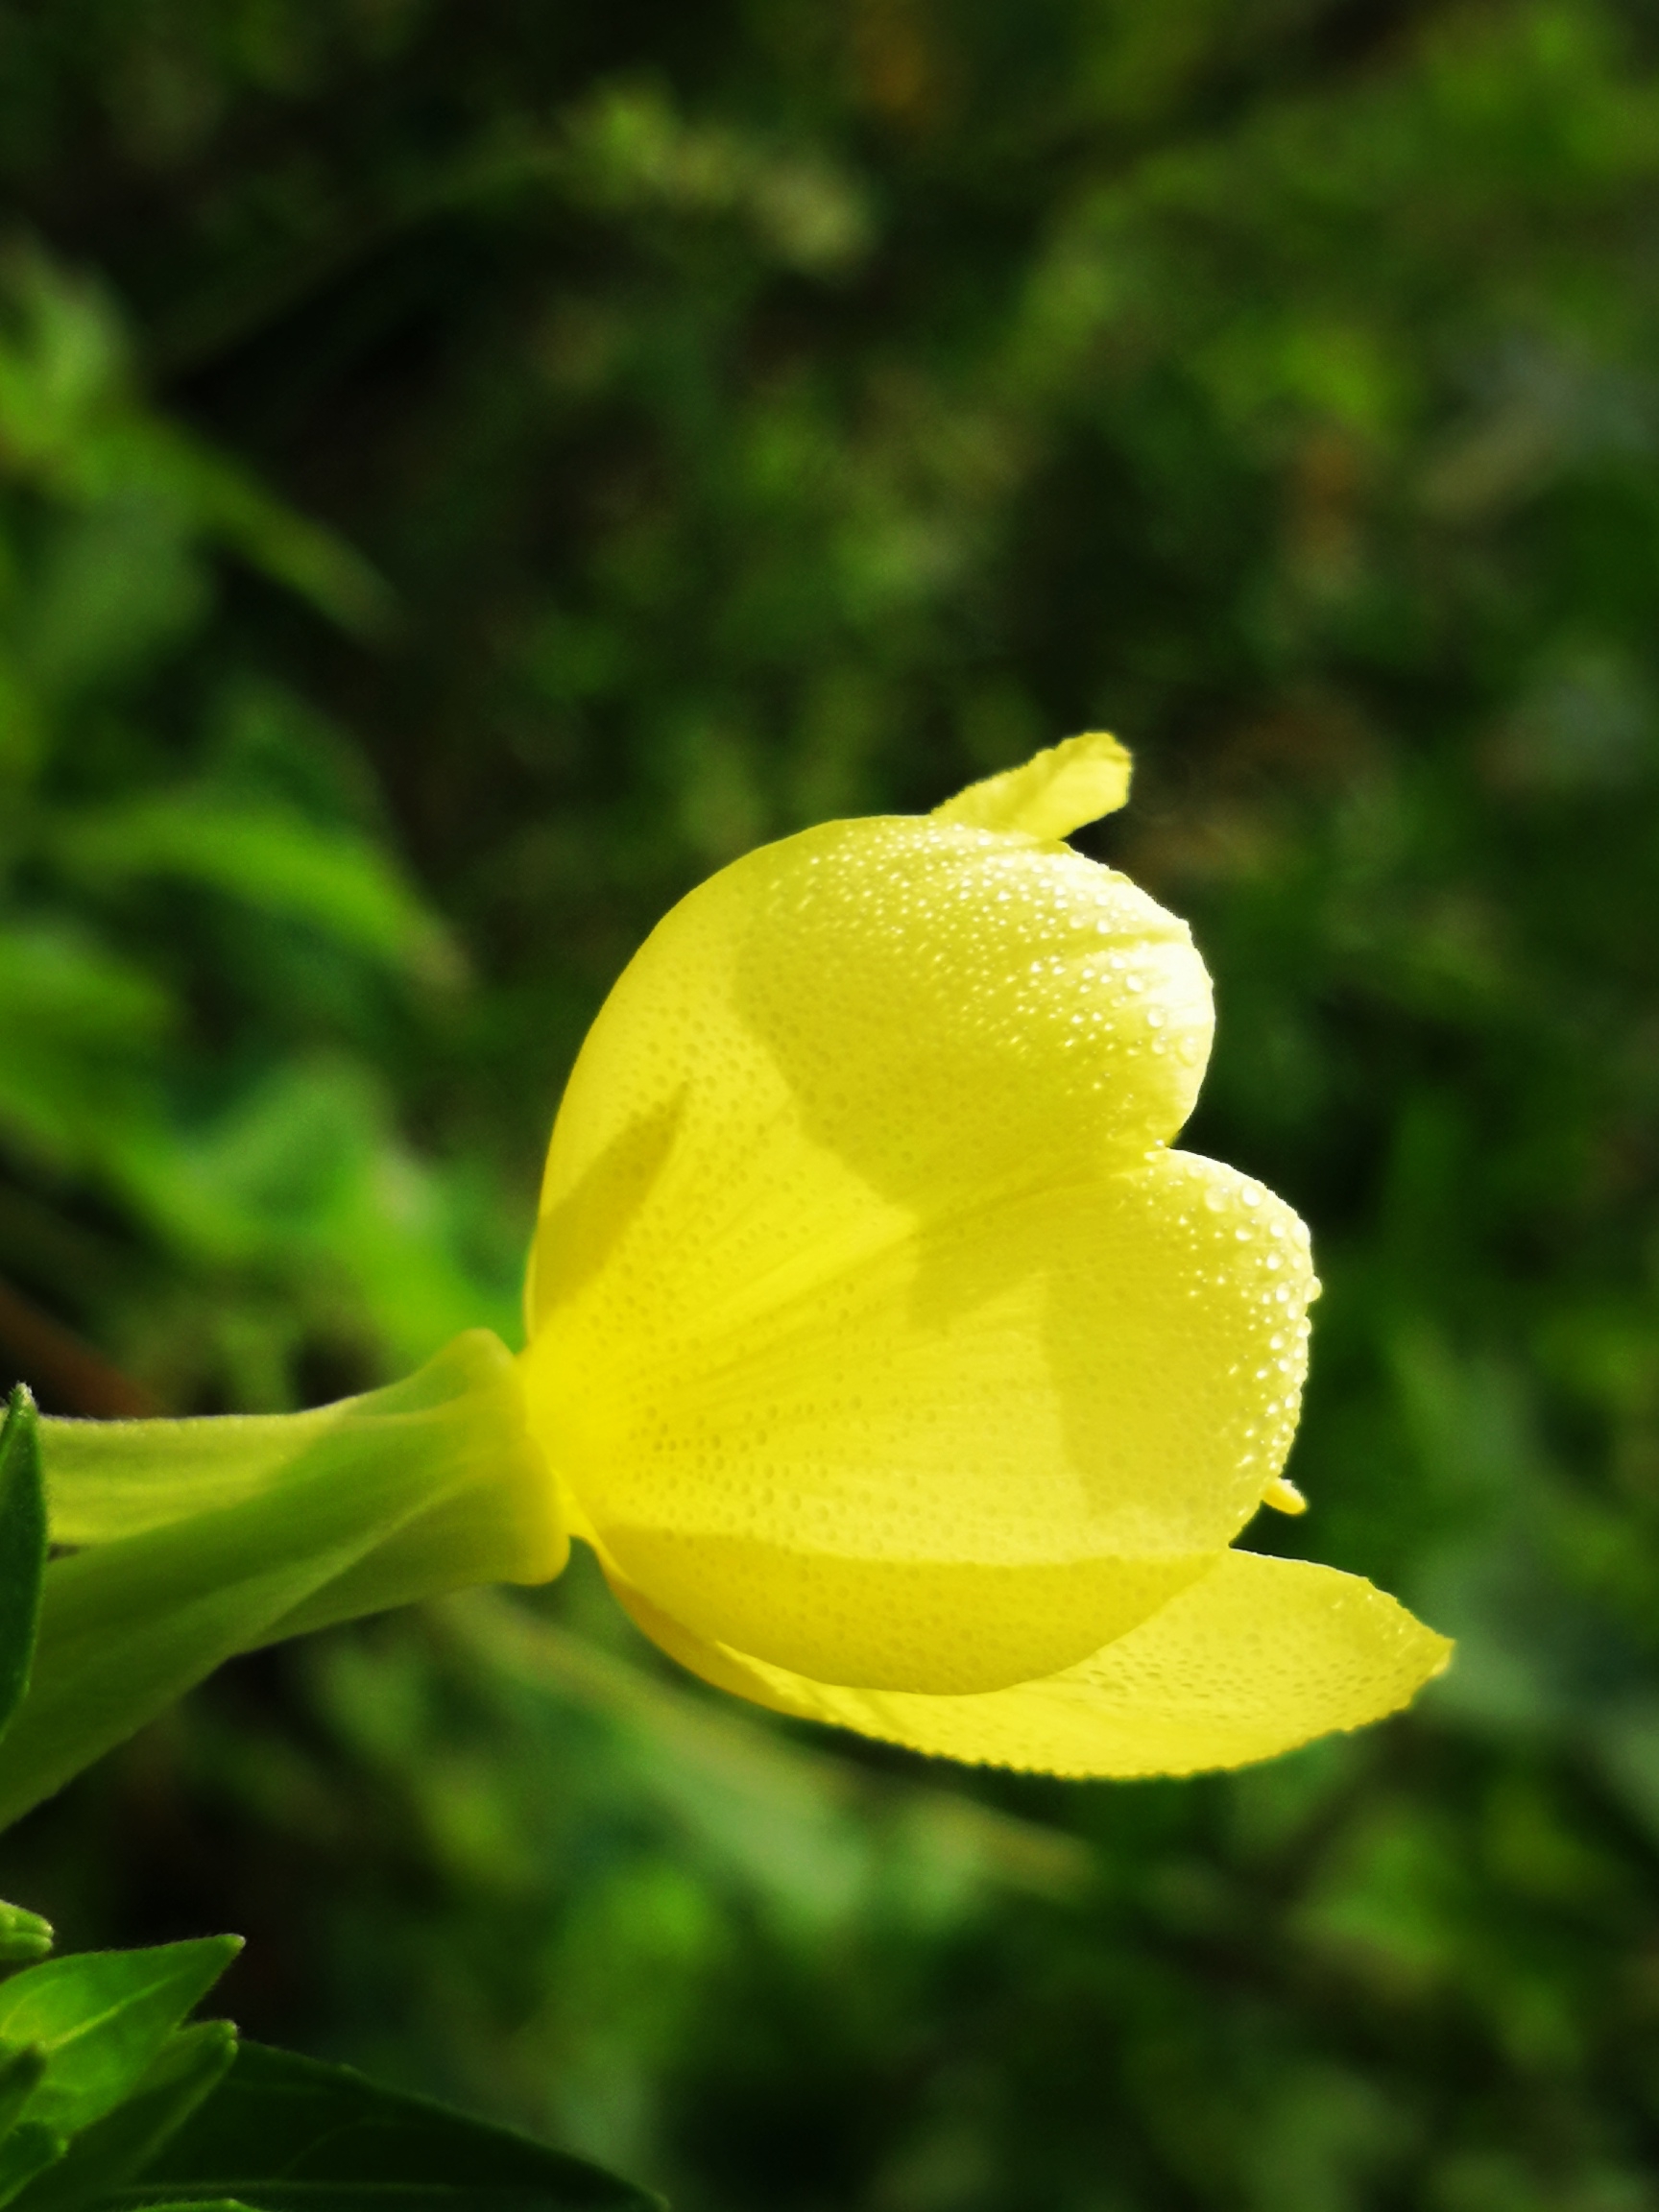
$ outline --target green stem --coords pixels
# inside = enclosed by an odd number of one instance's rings
[[[83,1547],[48,1566],[31,1688],[0,1747],[0,1826],[14,1819],[235,1653],[370,1612],[482,1582],[545,1580],[562,1570],[568,1550],[550,1474],[528,1430],[517,1361],[489,1331],[466,1333],[409,1380],[318,1412],[252,1420],[39,1424],[53,1542]]]

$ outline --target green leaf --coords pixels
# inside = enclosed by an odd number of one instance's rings
[[[170,2200],[158,2204],[148,2199],[144,2200],[145,2212],[254,2212],[254,2208],[234,2198]]]
[[[661,2200],[586,2162],[423,2099],[376,2086],[351,2070],[246,2043],[222,2085],[165,2148],[138,2183],[107,2200],[111,2204],[189,2203],[194,2208],[228,2197],[262,2212],[647,2212]]]
[[[53,1943],[53,1928],[43,1917],[22,1908],[0,1902],[0,1966],[33,1963],[49,1956]]]
[[[349,631],[383,636],[396,617],[396,603],[386,582],[345,541],[284,505],[240,467],[151,411],[135,389],[126,333],[114,306],[96,284],[57,268],[39,250],[12,252],[7,271],[13,312],[10,328],[0,334],[0,428],[10,470],[37,484],[64,504],[98,507],[140,498],[172,507],[195,532],[218,542],[298,592]]]
[[[20,643],[43,703],[60,710],[76,695],[133,679],[191,632],[203,612],[205,581],[183,517],[175,502],[141,490],[94,506],[79,517],[60,516],[36,577]]]
[[[44,2075],[29,2103],[29,2121],[69,2136],[97,2121],[131,2094],[153,2066],[180,2024],[241,1949],[241,1938],[228,1936],[192,1940],[142,1951],[93,1953],[56,1960],[26,1970],[0,1987],[0,2038],[15,2046],[37,2043],[47,2055]]]
[[[236,2056],[237,2038],[232,2024],[212,2020],[178,2031],[171,2036],[135,2088],[105,2116],[77,2134],[64,2156],[19,2196],[17,2212],[80,2212],[138,2173],[220,2082]]]
[[[66,2147],[65,2138],[45,2125],[27,2121],[14,2128],[0,2146],[0,2207],[8,2204],[38,2176],[60,2159]]]
[[[7,2047],[0,2055],[0,2141],[6,2137],[19,2118],[46,2071],[47,2054],[39,2044]]]
[[[308,925],[335,944],[395,968],[440,979],[454,974],[458,955],[410,880],[380,849],[360,833],[314,821],[288,805],[199,787],[150,795],[64,820],[54,840],[60,857],[94,883],[158,876],[198,883],[268,914]]]
[[[0,1731],[4,1730],[25,1695],[32,1671],[39,1622],[47,1540],[47,1520],[41,1469],[36,1408],[27,1386],[19,1384],[12,1391],[0,1441]],[[0,1920],[0,1938],[7,1931]]]
[[[41,1160],[78,1170],[108,1153],[110,1118],[141,1114],[142,1086],[172,1016],[169,995],[156,974],[102,945],[85,929],[60,918],[17,919],[0,930],[0,1132]]]

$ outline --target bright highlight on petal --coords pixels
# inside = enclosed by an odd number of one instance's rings
[[[1306,1230],[1268,1190],[1216,1163],[1166,1149],[1196,1098],[1213,1025],[1208,979],[1186,928],[1125,878],[1056,841],[1127,794],[1129,758],[1112,738],[1091,734],[966,791],[932,816],[833,823],[751,854],[694,891],[659,926],[615,987],[584,1046],[554,1130],[527,1297],[531,1421],[584,1532],[641,1620],[678,1655],[753,1696],[955,1755],[1099,1772],[1072,1738],[1100,1724],[1102,1685],[1173,1622],[1201,1665],[1235,1673],[1223,1647],[1242,1617],[1220,1606],[1241,1574],[1227,1548],[1262,1502],[1296,1509],[1282,1469],[1296,1423],[1313,1284]],[[1260,1561],[1259,1601],[1281,1607],[1305,1585]],[[994,1730],[985,1747],[938,1717],[960,1706]],[[1292,1643],[1325,1618],[1316,1605],[1280,1623]],[[1353,1620],[1408,1619],[1374,1594]],[[1413,1625],[1420,1681],[1440,1645]]]

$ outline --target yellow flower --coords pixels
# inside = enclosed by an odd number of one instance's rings
[[[749,854],[690,894],[655,930],[613,992],[581,1053],[554,1130],[527,1294],[530,1426],[555,1471],[573,1531],[592,1544],[622,1604],[661,1647],[707,1679],[762,1703],[945,1755],[1070,1774],[1170,1773],[1249,1761],[1392,1711],[1445,1664],[1449,1647],[1363,1579],[1229,1547],[1262,1502],[1301,1505],[1281,1473],[1296,1421],[1314,1284],[1303,1223],[1258,1182],[1169,1144],[1192,1108],[1212,1042],[1211,988],[1187,928],[1128,880],[1059,841],[1127,795],[1128,757],[1110,737],[1087,736],[965,792],[932,815],[834,822]]]
[[[15,1394],[0,1444],[17,1557],[40,1584],[38,1626],[0,1749],[0,1824],[21,1814],[238,1650],[480,1581],[549,1579],[583,1536],[636,1621],[687,1667],[741,1695],[930,1752],[1076,1775],[1174,1772],[1243,1763],[1392,1711],[1445,1664],[1449,1646],[1359,1578],[1230,1548],[1260,1503],[1300,1508],[1281,1471],[1294,1431],[1313,1283],[1301,1222],[1249,1177],[1168,1146],[1193,1104],[1211,1041],[1210,985],[1183,924],[1060,840],[1126,796],[1128,757],[1101,736],[1078,738],[962,794],[932,816],[833,823],[749,854],[693,893],[655,930],[599,1014],[556,1122],[527,1294],[530,1344],[518,1362],[488,1330],[468,1331],[404,1382],[305,1414],[126,1422],[43,1421]]]

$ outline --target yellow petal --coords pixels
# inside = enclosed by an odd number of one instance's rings
[[[1241,1765],[1277,1754],[1329,1732],[1358,1727],[1396,1710],[1448,1664],[1452,1647],[1366,1580],[1310,1563],[1228,1551],[1209,1573],[1138,1627],[1096,1655],[1046,1679],[981,1695],[938,1696],[830,1687],[695,1637],[611,1573],[616,1595],[645,1632],[685,1666],[720,1687],[784,1713],[830,1722],[921,1751],[955,1759],[1075,1777],[1175,1774]]]
[[[974,784],[934,809],[933,819],[986,829],[1023,833],[1053,841],[1125,805],[1132,774],[1131,755],[1113,735],[1091,732],[1041,752],[1024,764]]]
[[[999,1190],[1132,1161],[1177,1131],[1196,1097],[1213,1024],[1208,979],[1185,926],[1123,878],[1068,850],[921,818],[876,818],[825,826],[748,854],[689,894],[654,931],[614,988],[584,1046],[554,1128],[527,1299],[530,1333],[598,1272],[659,1273],[658,1245],[671,1244],[681,1287],[698,1296],[781,1291],[894,1237],[945,1207],[979,1204]]]
[[[870,1559],[794,1551],[765,1541],[599,1524],[604,1548],[632,1584],[706,1636],[765,1652],[768,1661],[817,1679],[874,1688],[950,1693],[993,1691],[1063,1667],[1132,1628],[1213,1565],[1214,1554],[1152,1561],[1103,1557],[1017,1565]]]
[[[525,1361],[536,1431],[621,1574],[694,1631],[819,1680],[934,1692],[983,1691],[1059,1670],[1131,1628],[1206,1567],[1253,1511],[1289,1447],[1305,1359],[1310,1272],[1306,1233],[1292,1213],[1246,1176],[1189,1154],[1158,1152],[1131,1169],[1019,1192],[926,1221],[854,1258],[823,1245],[754,1283],[722,1280],[712,1238],[664,1236],[596,1273],[547,1318]]]

